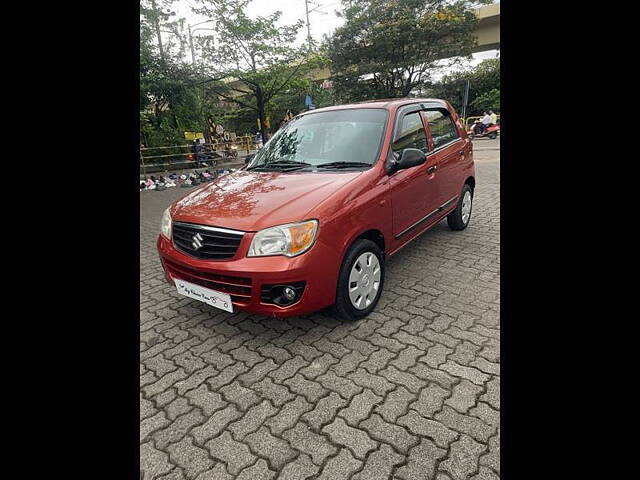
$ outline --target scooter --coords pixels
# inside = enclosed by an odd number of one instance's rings
[[[471,139],[478,138],[487,137],[491,139],[496,139],[500,132],[500,124],[495,124],[489,127],[482,133],[477,133],[479,132],[481,122],[477,119],[471,127],[467,132],[467,133]]]

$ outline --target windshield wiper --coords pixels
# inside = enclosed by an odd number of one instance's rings
[[[308,166],[313,166],[310,164],[305,162],[287,161],[276,161],[274,162],[269,162],[262,164],[253,166],[246,169],[248,170],[263,169],[267,169],[271,167],[275,167],[281,169],[302,168]]]
[[[370,167],[371,164],[364,162],[340,162],[332,162],[316,165],[317,168],[339,168],[360,167]]]

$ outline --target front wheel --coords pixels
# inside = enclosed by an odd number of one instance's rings
[[[341,267],[337,285],[336,302],[333,308],[335,315],[339,318],[346,321],[354,321],[363,318],[373,311],[380,297],[383,288],[385,268],[383,254],[378,245],[368,239],[358,239],[348,251]]]
[[[469,222],[471,214],[473,198],[473,191],[469,185],[465,184],[462,191],[461,198],[457,206],[447,217],[447,223],[452,230],[462,230],[466,228]]]
[[[493,133],[489,135],[490,140],[491,139],[495,139],[497,138],[497,134],[495,133]]]

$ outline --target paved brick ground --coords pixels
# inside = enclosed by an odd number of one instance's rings
[[[229,314],[179,295],[166,283],[154,248],[160,216],[166,206],[186,192],[182,189],[141,193],[140,450],[144,480],[168,479],[387,479],[486,480],[499,478],[500,429],[499,272],[499,141],[476,141],[477,185],[472,221],[464,232],[451,232],[444,222],[412,243],[389,262],[385,290],[375,313],[357,324],[343,324],[324,314],[280,321],[241,313]]]

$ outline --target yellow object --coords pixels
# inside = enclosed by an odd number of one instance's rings
[[[311,221],[292,226],[288,229],[291,236],[291,241],[290,254],[294,255],[309,248],[313,240],[314,242],[317,225],[317,221]]]
[[[185,139],[188,140],[193,140],[197,139],[204,138],[204,137],[203,133],[197,132],[184,132]]]

